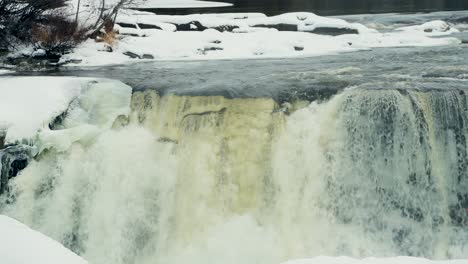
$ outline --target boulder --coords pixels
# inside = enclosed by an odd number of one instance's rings
[[[173,24],[176,26],[176,30],[179,31],[203,31],[207,29],[209,29],[208,28],[204,26],[198,21],[192,21],[188,23],[178,24]]]
[[[128,51],[124,52],[123,54],[133,59],[141,59],[141,56],[135,53]]]

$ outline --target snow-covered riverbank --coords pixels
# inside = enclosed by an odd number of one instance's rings
[[[416,25],[398,27],[384,32],[356,23],[352,23],[336,18],[321,17],[311,13],[292,13],[271,17],[260,14],[218,14],[175,16],[156,15],[152,13],[127,10],[124,14],[120,15],[117,20],[118,40],[111,46],[106,43],[90,40],[77,47],[73,53],[64,56],[60,62],[75,62],[70,65],[91,66],[128,63],[143,60],[189,60],[281,58],[314,56],[386,47],[432,46],[444,45],[457,45],[462,41],[449,35],[459,31],[452,25],[440,20],[430,21]]]

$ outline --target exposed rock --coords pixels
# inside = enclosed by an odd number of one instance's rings
[[[12,178],[16,177],[22,169],[23,170],[27,166],[32,157],[32,152],[30,146],[18,145],[16,146],[11,146],[4,149],[0,150],[0,194],[4,193],[7,189],[8,181]]]
[[[141,29],[155,29],[162,30],[162,28],[156,25],[151,24],[139,23],[138,22],[138,27]]]
[[[141,59],[141,56],[135,53],[128,51],[124,52],[123,54],[133,59]]]
[[[5,140],[6,134],[4,131],[0,130],[0,150],[4,148],[5,144]]]
[[[198,21],[193,21],[188,23],[182,24],[173,24],[176,26],[176,30],[179,31],[203,31],[207,29],[208,28],[204,26]]]
[[[223,25],[221,26],[216,27],[212,28],[214,29],[221,32],[230,32],[234,31],[234,30],[239,28],[239,26],[233,25]]]
[[[212,51],[216,51],[223,50],[223,48],[222,47],[210,46],[209,47],[205,47],[202,49],[198,49],[199,53],[203,54],[204,56],[207,52]]]
[[[120,34],[124,36],[139,37],[144,37],[147,35],[141,35],[134,33],[122,33]]]
[[[154,56],[150,54],[145,54],[141,55],[134,53],[130,51],[126,51],[128,52],[124,52],[123,54],[133,59],[154,59]]]
[[[254,25],[251,27],[262,28],[271,28],[276,29],[279,31],[298,31],[298,26],[295,24],[286,24],[280,23],[282,24],[262,24]]]
[[[115,23],[121,27],[126,28],[132,28],[137,29],[137,26],[135,24],[127,23],[117,22],[119,23]]]
[[[144,54],[140,57],[143,59],[154,59],[154,56],[150,54]]]
[[[307,32],[322,35],[336,36],[348,34],[359,34],[359,31],[355,29],[351,28],[346,28],[328,27],[318,27],[312,30],[304,30],[304,32]]]
[[[295,51],[303,51],[304,49],[304,47],[300,46],[294,46]]]

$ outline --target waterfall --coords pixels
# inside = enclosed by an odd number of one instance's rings
[[[323,255],[346,255],[358,257],[407,255],[434,258],[468,258],[468,97],[465,90],[398,91],[357,89],[346,90],[323,102],[278,104],[271,98],[228,98],[213,96],[160,95],[151,90],[134,92],[130,103],[131,111],[127,117],[76,118],[84,113],[89,117],[96,117],[101,108],[78,101],[65,115],[54,133],[76,127],[77,120],[94,125],[106,123],[83,140],[74,140],[65,147],[56,148],[49,137],[40,138],[47,148],[31,160],[27,167],[8,182],[8,192],[1,197],[0,212],[13,217],[50,236],[94,263],[234,263],[278,263],[287,259]]]

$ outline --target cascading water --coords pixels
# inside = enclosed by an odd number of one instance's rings
[[[309,106],[289,114],[288,103],[281,107],[271,98],[234,99],[212,96],[161,96],[150,90],[133,93],[130,116],[94,133],[92,138],[76,141],[67,149],[56,149],[51,145],[39,155],[15,178],[10,180],[8,193],[3,194],[2,213],[12,216],[58,240],[93,263],[277,263],[292,258],[322,255],[379,256],[409,255],[436,258],[468,258],[468,97],[465,90],[408,91],[348,89],[324,102],[313,102]],[[96,108],[79,102],[65,117],[61,129],[68,130],[85,111],[93,118]],[[95,122],[109,123],[109,119],[89,118]]]

